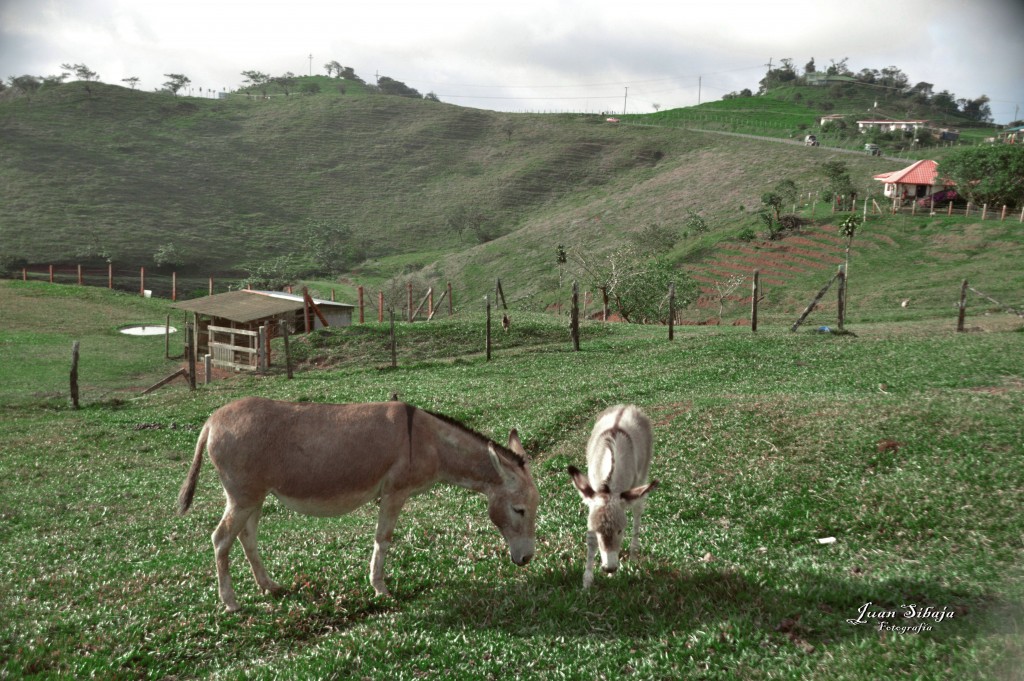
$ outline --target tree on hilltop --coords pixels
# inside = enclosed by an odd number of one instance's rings
[[[336,77],[341,78],[342,65],[336,60],[332,60],[324,64],[323,67],[326,71],[329,78],[337,73]]]
[[[282,88],[286,96],[290,95],[290,92],[294,87],[297,81],[295,74],[289,71],[282,75],[269,79],[275,84]]]
[[[43,83],[38,77],[26,74],[21,76],[13,76],[9,77],[8,82],[11,88],[25,95],[29,104],[31,101],[31,96],[37,92]]]
[[[131,76],[133,77],[123,78],[122,81],[128,84],[131,89],[134,90],[141,79],[139,77]]]
[[[165,89],[176,96],[179,91],[188,86],[191,82],[190,78],[182,74],[164,74],[169,80],[163,84]]]
[[[421,94],[415,89],[408,86],[402,82],[385,76],[381,76],[376,83],[382,94],[402,96],[405,97],[420,98]]]
[[[267,94],[267,88],[271,80],[269,74],[254,70],[240,72],[245,79],[243,82],[248,84],[251,87],[258,88],[265,97]]]

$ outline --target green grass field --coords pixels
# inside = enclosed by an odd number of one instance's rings
[[[399,369],[379,362],[387,328],[374,324],[342,334],[320,334],[309,354],[330,368],[220,381],[190,393],[181,381],[142,398],[137,389],[178,367],[163,357],[163,340],[118,338],[116,326],[161,319],[167,304],[96,290],[4,282],[0,356],[4,371],[0,500],[0,678],[552,678],[724,679],[1017,678],[1024,662],[1023,468],[1019,435],[1024,429],[1024,333],[1012,315],[975,316],[976,332],[956,334],[949,316],[857,323],[855,338],[768,325],[762,329],[686,327],[669,343],[664,328],[584,323],[582,352],[572,353],[563,319],[519,312],[490,363],[480,355],[482,314],[476,310],[428,324],[401,325]],[[447,413],[497,440],[518,427],[541,495],[537,556],[527,568],[514,567],[479,495],[442,485],[411,501],[402,514],[386,570],[393,599],[376,599],[367,579],[376,509],[372,505],[338,519],[308,519],[268,501],[259,540],[267,568],[289,591],[279,599],[259,593],[237,548],[232,567],[242,612],[227,616],[217,598],[210,535],[222,511],[222,495],[212,467],[204,466],[192,513],[179,518],[173,510],[199,428],[212,409],[245,395],[337,402],[386,399],[393,390],[410,403]],[[618,401],[640,404],[657,424],[653,474],[663,482],[650,499],[639,555],[628,555],[619,573],[582,592],[585,512],[564,468],[583,461],[583,445],[597,411]],[[83,341],[83,408],[75,411],[62,399],[72,338]]]

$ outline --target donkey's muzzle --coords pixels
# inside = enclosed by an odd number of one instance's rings
[[[617,565],[615,566],[604,566],[603,564],[602,569],[603,571],[608,574],[612,574],[617,571],[618,567]]]
[[[524,566],[528,564],[531,560],[533,556],[532,552],[531,554],[527,554],[523,556],[518,559],[513,558],[514,563],[519,566]]]

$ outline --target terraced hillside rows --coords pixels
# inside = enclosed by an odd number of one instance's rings
[[[791,287],[798,282],[802,285],[807,280],[817,278],[824,284],[846,256],[846,240],[838,234],[836,225],[810,226],[776,241],[762,240],[746,243],[729,241],[718,244],[716,252],[702,262],[689,266],[690,273],[700,286],[700,293],[696,305],[699,310],[707,310],[717,314],[723,299],[723,295],[738,276],[744,280],[724,297],[726,316],[745,315],[741,307],[750,305],[752,276],[755,271],[760,272],[759,280],[763,287]],[[850,257],[855,261],[863,251],[897,247],[897,242],[884,233],[858,235],[851,247]],[[721,323],[719,319],[713,317],[696,323]],[[746,318],[740,318],[734,323],[746,323]]]

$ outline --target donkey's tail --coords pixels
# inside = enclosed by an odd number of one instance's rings
[[[194,494],[210,429],[210,422],[208,421],[203,427],[196,444],[194,457],[191,466],[179,492],[177,511],[179,515],[184,515],[192,505]]]

